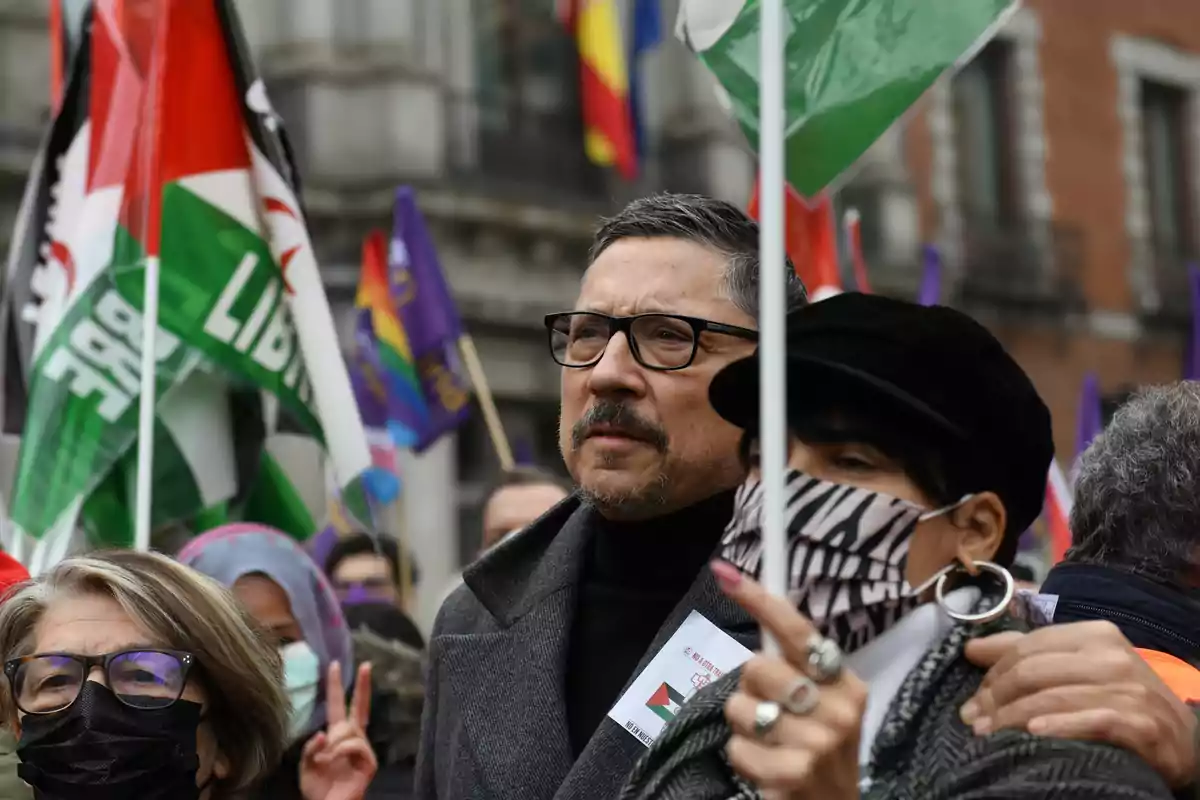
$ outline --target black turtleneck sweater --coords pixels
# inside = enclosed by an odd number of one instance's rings
[[[733,492],[725,492],[675,513],[654,519],[636,522],[611,522],[596,515],[597,525],[583,569],[569,647],[565,689],[571,746],[578,757],[613,705],[664,622],[713,555],[733,509]]]

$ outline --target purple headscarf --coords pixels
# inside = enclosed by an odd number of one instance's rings
[[[240,577],[252,574],[263,574],[281,587],[289,599],[291,609],[306,642],[318,657],[322,670],[317,703],[304,733],[304,737],[326,725],[324,674],[333,660],[341,663],[344,686],[348,693],[355,674],[350,633],[336,596],[322,570],[304,550],[290,537],[268,526],[249,523],[222,526],[193,539],[179,552],[178,561],[214,579],[230,589]]]

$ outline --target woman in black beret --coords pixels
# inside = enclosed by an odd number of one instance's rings
[[[977,690],[985,673],[962,656],[966,641],[1017,625],[1009,612],[1015,594],[1011,566],[1020,535],[1040,512],[1053,449],[1049,413],[1028,377],[988,331],[958,311],[848,293],[791,313],[788,320],[787,599],[769,596],[754,580],[761,570],[763,495],[756,466],[758,421],[758,357],[733,364],[715,377],[709,396],[718,413],[747,431],[742,445],[750,475],[741,489],[713,571],[720,585],[780,643],[780,655],[759,655],[693,695],[641,758],[622,795],[631,800],[725,800],[729,798],[946,798],[1170,798],[1171,792],[1155,772],[1135,755],[1106,745],[1046,738],[1009,730],[979,736],[959,718],[959,709]]]

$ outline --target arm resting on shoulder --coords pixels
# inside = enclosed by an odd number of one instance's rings
[[[1172,800],[1175,796],[1159,774],[1136,755],[1109,745],[1036,737],[1026,733],[1007,730],[976,740],[961,767],[938,781],[930,795],[931,800],[1106,800]]]

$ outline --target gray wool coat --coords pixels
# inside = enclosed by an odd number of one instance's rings
[[[606,717],[577,760],[572,757],[565,707],[564,672],[581,568],[595,512],[570,497],[530,527],[465,570],[464,583],[447,600],[438,615],[428,647],[425,702],[416,779],[416,797],[425,800],[604,800],[615,798],[646,747],[622,727]],[[626,684],[639,674],[694,608],[749,649],[759,648],[759,632],[753,621],[720,591],[708,569],[703,571],[668,618]]]

